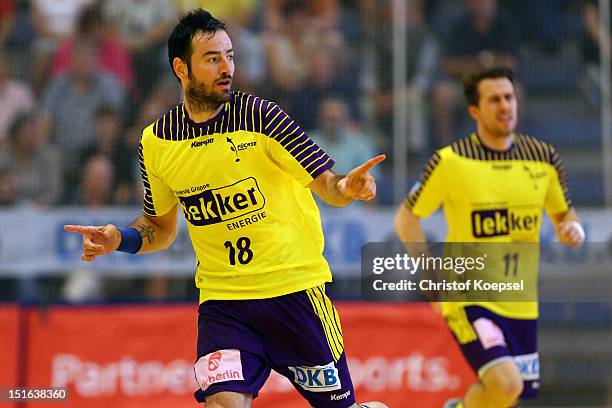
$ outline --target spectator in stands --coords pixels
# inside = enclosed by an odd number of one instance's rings
[[[46,206],[56,204],[60,198],[62,185],[61,159],[58,152],[53,146],[46,143],[40,136],[40,130],[37,120],[38,116],[34,113],[22,113],[14,119],[10,127],[6,149],[0,150],[0,167],[9,168],[15,183],[14,189],[19,200],[40,206]]]
[[[598,4],[598,0],[584,0],[582,4],[583,17],[584,21],[584,30],[582,34],[582,54],[585,67],[584,77],[581,83],[583,90],[592,106],[598,106],[601,98],[600,91],[601,87],[600,66],[600,47],[601,41],[611,42],[611,37],[602,38],[600,28],[600,17]]]
[[[112,164],[109,158],[101,154],[89,158],[84,167],[79,185],[79,194],[78,205],[89,207],[98,207],[113,204],[113,183],[114,177]]]
[[[308,24],[308,11],[305,5],[301,1],[297,0],[286,4],[285,7],[281,10],[285,24],[278,29],[268,30],[265,36],[265,42],[268,71],[268,79],[267,96],[275,100],[281,100],[281,104],[285,105],[289,95],[304,86],[307,79],[310,57],[318,45],[315,31]]]
[[[35,99],[32,91],[28,84],[18,81],[12,79],[10,74],[4,54],[0,51],[0,146],[2,146],[6,138],[7,132],[10,125],[18,114],[25,111],[31,111],[35,106]]]
[[[15,17],[16,13],[16,9],[14,0],[0,0],[0,45],[4,45],[5,41],[7,37],[11,31]]]
[[[537,50],[549,53],[557,53],[562,42],[564,13],[569,5],[575,3],[575,0],[539,0],[535,1],[513,0],[500,0],[500,4],[509,10],[520,29],[520,35],[524,41]]]
[[[111,162],[113,171],[112,194],[113,202],[117,204],[127,204],[131,202],[131,195],[134,189],[133,186],[135,177],[132,168],[132,163],[136,160],[137,151],[134,146],[128,147],[125,135],[122,128],[122,119],[119,111],[112,105],[103,104],[98,107],[95,112],[94,122],[95,136],[91,143],[82,150],[79,156],[82,162],[81,168],[84,168],[88,161],[95,156],[102,156],[106,158]]]
[[[107,22],[103,17],[100,4],[94,4],[83,9],[79,15],[76,33],[63,41],[54,57],[52,68],[52,78],[69,70],[72,53],[76,42],[85,41],[90,41],[96,45],[96,64],[101,71],[111,74],[121,83],[127,94],[131,90],[133,79],[133,70],[131,58],[129,52],[122,42],[120,36]]]
[[[461,87],[461,79],[468,74],[487,68],[495,66],[506,66],[514,69],[517,65],[519,38],[515,26],[510,17],[499,11],[497,0],[465,0],[469,13],[454,23],[448,35],[442,43],[442,62],[443,78],[435,84],[433,92],[433,119],[438,147],[448,144],[452,141],[453,127],[453,116],[462,102]]]
[[[182,13],[190,11],[199,8],[205,9],[213,15],[218,16],[220,20],[231,22],[232,26],[248,26],[250,18],[245,19],[245,15],[252,15],[257,9],[257,0],[225,0],[221,1],[213,0],[175,0],[176,5],[178,10]]]
[[[109,104],[121,111],[124,105],[124,96],[122,87],[111,75],[98,71],[95,66],[96,45],[88,41],[81,41],[76,43],[72,54],[70,70],[50,81],[42,100],[44,134],[48,137],[58,146],[64,157],[65,181],[66,186],[75,185],[78,178],[77,172],[79,163],[78,155],[84,147],[91,143],[95,137],[94,120],[94,115],[98,107],[103,104]],[[65,192],[70,193],[67,188]]]
[[[104,4],[105,15],[118,31],[131,54],[133,65],[135,70],[136,86],[138,95],[136,103],[146,98],[153,86],[166,68],[167,60],[165,56],[165,45],[167,37],[176,21],[176,12],[170,0],[107,0]]]
[[[270,87],[266,87],[266,97],[280,101],[304,129],[312,129],[316,124],[315,120],[321,98],[331,95],[342,96],[353,104],[354,114],[358,114],[357,108],[359,88],[354,79],[358,76],[358,64],[350,64],[346,45],[339,31],[332,28],[322,31],[316,31],[316,18],[312,17],[306,3],[299,0],[288,0],[283,3],[282,10],[285,24],[282,32],[269,31],[266,35],[267,66]]]
[[[18,204],[19,200],[18,194],[16,189],[16,185],[14,176],[10,169],[5,167],[0,166],[0,208],[6,207],[10,207]]]
[[[438,47],[424,20],[423,0],[413,0],[407,5],[406,82],[406,106],[405,113],[408,117],[409,135],[408,133],[409,148],[412,153],[422,153],[426,146],[426,131],[425,96],[429,93],[438,57]],[[375,55],[375,75],[376,83],[371,94],[377,127],[382,130],[383,135],[392,135],[393,129],[394,107],[393,66],[388,62],[394,59],[393,40],[393,3],[388,0],[384,0],[384,7],[377,7],[380,12],[372,26],[371,38],[368,42],[372,48],[371,52]],[[379,1],[375,2],[380,5]]]
[[[52,56],[55,52],[60,42],[71,35],[75,30],[78,16],[82,8],[93,3],[94,0],[33,0],[30,8],[32,21],[37,37],[35,45],[35,54],[32,66],[32,85],[37,92],[41,91],[44,87]]]
[[[298,6],[300,7],[300,11],[305,12],[308,18],[309,24],[309,28],[315,31],[320,31],[335,30],[339,27],[340,12],[341,10],[337,0],[302,0],[298,1],[292,0],[268,0],[266,3],[266,29],[272,31],[283,32],[288,22],[286,21],[287,9]]]
[[[324,151],[333,156],[336,161],[334,169],[338,174],[345,174],[349,171],[375,155],[376,149],[370,138],[362,132],[358,125],[350,120],[348,105],[340,99],[329,98],[322,101],[319,108],[318,117],[318,128],[310,132],[311,139]],[[370,172],[374,177],[378,177],[378,168],[374,167]]]
[[[4,55],[9,57],[6,62],[10,68],[13,75],[20,80],[26,82],[30,83],[33,61],[33,45],[36,37],[30,10],[32,6],[29,0],[16,0],[14,3],[15,7],[14,14],[11,18],[10,30],[6,35],[2,43]]]

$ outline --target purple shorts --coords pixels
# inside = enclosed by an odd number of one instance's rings
[[[503,361],[515,361],[523,378],[524,387],[520,399],[532,399],[536,397],[540,386],[540,373],[539,358],[537,350],[537,319],[513,319],[500,316],[483,307],[475,306],[468,306],[464,308],[465,314],[462,319],[468,318],[466,323],[471,328],[477,337],[476,340],[462,341],[457,329],[462,326],[460,321],[448,322],[451,329],[457,340],[466,359],[480,378],[486,370],[496,364]]]
[[[251,394],[255,398],[266,381],[272,369],[289,379],[297,390],[314,407],[346,408],[355,403],[353,386],[347,366],[340,323],[335,309],[325,293],[324,285],[314,288],[274,298],[254,300],[217,300],[207,301],[199,305],[197,358],[194,368],[196,379],[200,387],[195,393],[196,400],[204,403],[206,396],[225,391]]]

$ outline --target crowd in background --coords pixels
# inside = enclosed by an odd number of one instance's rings
[[[136,152],[142,129],[180,101],[180,88],[167,63],[166,40],[180,13],[200,6],[226,22],[237,54],[234,88],[276,101],[316,139],[339,164],[340,173],[380,152],[390,153],[394,114],[393,81],[393,9],[391,0],[0,0],[0,206],[28,204],[41,207],[67,205],[94,207],[108,205],[139,205],[143,199]],[[553,56],[562,52],[568,38],[577,38],[587,76],[597,80],[599,30],[596,0],[543,0],[528,2],[517,0],[409,0],[406,9],[407,34],[406,107],[409,127],[407,135],[410,154],[424,155],[458,137],[455,120],[463,105],[459,79],[471,70],[501,64],[520,69],[525,52]]]

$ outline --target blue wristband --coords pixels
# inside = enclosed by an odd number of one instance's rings
[[[125,228],[118,228],[121,235],[121,241],[117,251],[130,253],[134,254],[138,252],[142,245],[142,237],[140,233],[136,228],[132,227]]]

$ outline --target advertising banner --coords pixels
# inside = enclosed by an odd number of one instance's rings
[[[28,403],[27,406],[75,408],[190,407],[197,407],[192,393],[197,389],[193,368],[196,346],[196,305],[155,305],[151,306],[118,306],[73,308],[57,307],[46,310],[31,309],[28,314],[27,387],[65,387],[68,394],[66,401]],[[341,318],[349,363],[358,401],[382,399],[392,407],[438,407],[449,397],[461,395],[474,378],[440,317],[426,304],[403,305],[391,304],[339,303],[337,307]],[[254,403],[254,407],[277,408],[306,407],[305,403],[286,378],[273,373]]]
[[[20,351],[18,347],[19,331],[19,312],[17,307],[6,305],[0,305],[0,387],[15,387],[18,381],[17,377],[18,373],[18,356]],[[5,401],[0,401],[0,408],[14,408],[15,404]]]
[[[0,275],[24,276],[46,274],[65,274],[76,270],[93,269],[99,274],[122,274],[141,275],[170,274],[188,276],[193,275],[195,270],[195,258],[184,221],[180,214],[178,235],[172,246],[164,251],[138,256],[116,252],[97,259],[95,263],[88,264],[80,260],[82,239],[80,235],[63,231],[63,224],[105,225],[111,223],[126,225],[133,220],[139,209],[113,208],[90,210],[79,208],[68,208],[40,211],[30,208],[0,211],[0,252]],[[325,255],[337,279],[347,277],[358,277],[360,273],[360,258],[362,246],[370,242],[393,242],[397,240],[394,230],[394,208],[347,207],[341,210],[321,206],[321,217],[325,238]],[[612,239],[612,231],[608,226],[612,224],[612,211],[602,210],[578,210],[584,223],[587,242],[607,242]],[[422,220],[425,233],[429,242],[441,242],[445,240],[446,226],[443,215],[439,212],[427,219]],[[555,232],[546,216],[542,224],[541,241],[545,249],[548,243],[556,241]]]

